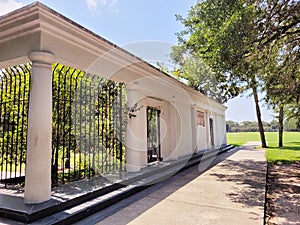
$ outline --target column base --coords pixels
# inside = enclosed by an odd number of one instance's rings
[[[129,172],[139,172],[141,170],[141,166],[131,165],[126,164],[126,171]]]
[[[49,194],[44,196],[34,196],[36,197],[31,196],[29,197],[25,195],[24,199],[24,203],[27,204],[38,204],[43,203],[51,199],[51,192],[49,196]]]

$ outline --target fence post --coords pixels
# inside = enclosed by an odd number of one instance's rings
[[[49,200],[51,197],[51,155],[52,147],[51,149],[52,139],[52,64],[55,58],[53,54],[47,52],[35,51],[28,54],[28,56],[32,63],[31,83],[29,105],[28,126],[27,149],[26,168],[25,185],[24,202],[28,204],[35,203],[40,203]]]
[[[140,171],[142,166],[143,159],[144,157],[146,161],[147,143],[147,134],[146,111],[146,107],[142,106],[138,104],[136,108],[139,109],[132,113],[134,115],[129,115],[129,117],[126,134],[126,170],[129,172],[136,172]],[[131,84],[126,87],[127,107],[134,108],[135,104],[139,103],[138,93],[138,89],[137,84]]]

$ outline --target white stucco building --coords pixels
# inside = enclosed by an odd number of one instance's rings
[[[226,107],[214,101],[164,73],[151,65],[72,21],[40,3],[35,3],[0,17],[0,68],[5,68],[26,63],[32,62],[31,84],[28,125],[27,156],[25,186],[25,203],[39,203],[51,198],[51,173],[52,91],[51,76],[53,63],[59,63],[116,81],[125,83],[128,107],[138,107],[129,121],[125,143],[126,149],[126,167],[128,172],[134,172],[139,171],[153,161],[158,160],[174,160],[201,150],[216,148],[226,143],[225,114]],[[156,138],[156,153],[151,152],[147,138],[147,110],[152,110],[155,114],[156,121],[154,127]]]

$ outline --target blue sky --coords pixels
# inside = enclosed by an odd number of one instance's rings
[[[39,0],[44,4],[99,35],[113,43],[130,51],[147,61],[154,62],[162,61],[166,64],[168,64],[166,57],[169,51],[169,47],[177,43],[177,39],[175,33],[181,31],[183,28],[180,22],[176,21],[175,14],[186,16],[189,8],[197,2],[196,0],[101,0]],[[255,109],[252,98],[242,97],[238,97],[225,104],[228,108],[226,114],[226,120],[242,121],[247,120],[251,121],[256,120]],[[0,15],[34,2],[33,0],[0,0]],[[263,120],[268,121],[272,120],[271,112],[262,107]]]

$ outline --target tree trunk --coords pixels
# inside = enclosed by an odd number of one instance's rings
[[[257,116],[258,124],[260,135],[262,147],[265,148],[267,147],[264,131],[263,124],[262,122],[260,109],[258,96],[257,91],[256,83],[254,82],[253,81],[252,87],[254,99],[256,108],[256,112]]]
[[[279,111],[279,144],[278,142],[279,147],[283,147],[283,123],[284,117],[283,106],[280,106]]]

